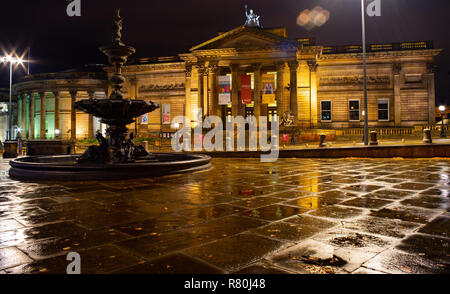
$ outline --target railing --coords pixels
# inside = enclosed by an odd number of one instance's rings
[[[370,131],[376,131],[379,136],[401,136],[414,135],[415,132],[413,128],[370,128],[369,132]],[[362,128],[352,128],[348,129],[343,129],[342,131],[344,136],[363,136],[364,134],[364,129]]]
[[[416,42],[406,42],[398,43],[376,44],[372,44],[367,46],[367,52],[397,51],[410,50],[421,50],[434,49],[433,41],[420,41]],[[328,54],[351,53],[362,53],[362,45],[350,45],[348,46],[328,46],[323,48],[323,54]]]

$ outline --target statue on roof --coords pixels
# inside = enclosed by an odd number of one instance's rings
[[[253,10],[251,8],[249,13],[248,11],[248,7],[249,6],[245,5],[245,10],[247,20],[246,21],[245,26],[248,27],[261,27],[260,24],[259,20],[260,16],[255,14]]]

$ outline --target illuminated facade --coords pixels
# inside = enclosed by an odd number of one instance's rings
[[[145,137],[152,133],[175,131],[170,122],[175,116],[186,115],[195,126],[200,109],[202,116],[216,115],[225,120],[229,116],[266,116],[270,120],[289,111],[293,114],[297,128],[340,129],[362,127],[364,121],[363,76],[361,46],[329,47],[316,45],[309,39],[289,39],[284,28],[264,28],[242,26],[224,33],[220,33],[214,38],[194,47],[187,53],[172,57],[140,59],[126,66],[123,73],[127,79],[124,88],[125,98],[150,100],[160,104],[161,108],[138,121],[131,129],[137,129],[139,136]],[[407,43],[369,45],[367,58],[368,64],[368,111],[370,128],[411,127],[435,123],[435,94],[434,59],[442,50],[434,49],[432,42],[405,42]],[[76,72],[30,76],[14,86],[19,98],[19,124],[30,138],[55,138],[55,130],[60,130],[61,139],[92,137],[102,127],[96,119],[71,109],[75,100],[91,98],[104,98],[108,96],[107,75],[112,73],[112,68],[105,68],[105,72],[90,72],[86,69]],[[274,104],[262,104],[262,76],[266,74],[273,74],[276,88]],[[231,100],[229,105],[219,105],[218,78],[225,75],[231,77]],[[252,104],[242,104],[240,79],[243,74],[251,75]]]

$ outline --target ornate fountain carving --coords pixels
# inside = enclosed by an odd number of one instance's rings
[[[80,101],[75,104],[75,108],[96,117],[100,118],[102,123],[109,125],[107,132],[107,138],[103,138],[101,134],[96,136],[100,143],[100,147],[96,146],[91,147],[79,158],[79,163],[121,163],[132,162],[141,158],[149,157],[149,154],[139,147],[135,146],[133,141],[134,135],[132,134],[127,138],[128,132],[127,125],[133,123],[135,118],[154,111],[159,108],[158,104],[148,101],[124,99],[122,90],[125,79],[122,73],[122,68],[129,56],[135,53],[135,49],[130,46],[126,46],[122,41],[122,31],[123,19],[120,15],[120,8],[113,23],[114,36],[113,34],[113,44],[109,46],[105,46],[100,48],[103,53],[108,56],[110,64],[114,66],[114,73],[110,79],[113,90],[109,99],[93,99]]]

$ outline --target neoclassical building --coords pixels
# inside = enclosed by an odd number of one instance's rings
[[[361,46],[350,46],[332,47],[316,45],[312,39],[292,39],[287,36],[285,28],[267,28],[240,26],[228,32],[224,32],[178,56],[141,59],[135,60],[125,66],[123,72],[127,79],[124,88],[125,98],[150,100],[160,104],[160,109],[139,119],[130,129],[137,131],[139,136],[147,137],[153,133],[174,131],[174,126],[170,122],[174,117],[184,115],[191,119],[191,124],[195,126],[200,110],[202,116],[215,115],[225,120],[231,116],[265,116],[271,121],[289,111],[293,114],[297,128],[338,129],[362,127],[364,122],[363,75]],[[435,123],[435,92],[434,59],[442,50],[435,49],[431,41],[368,45],[368,115],[370,127],[385,128],[401,127],[405,128]],[[41,139],[49,138],[80,139],[93,137],[95,132],[104,128],[97,119],[76,111],[72,107],[77,100],[90,98],[103,99],[109,95],[107,76],[112,74],[112,68],[105,66],[92,66],[68,72],[27,76],[24,80],[14,85],[19,98],[19,124],[28,138]],[[219,77],[229,76],[231,83],[231,98],[228,104],[219,103]],[[263,76],[273,75],[275,90],[275,100],[268,103],[263,98]],[[251,76],[251,101],[243,102],[242,75]]]

